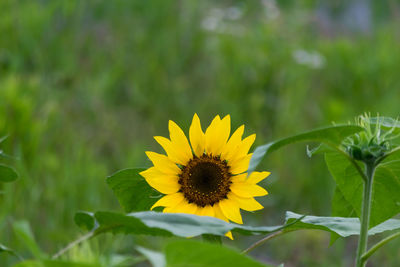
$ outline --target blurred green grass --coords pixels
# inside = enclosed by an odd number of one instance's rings
[[[325,6],[316,1],[285,1],[277,5],[270,1],[46,1],[5,0],[0,3],[0,135],[10,135],[2,149],[15,157],[10,161],[22,176],[16,183],[4,186],[1,201],[0,222],[1,242],[18,249],[23,249],[13,235],[10,225],[15,220],[25,219],[29,221],[40,245],[51,254],[78,235],[78,229],[73,223],[73,215],[78,210],[119,209],[117,201],[105,184],[105,177],[118,169],[150,165],[144,154],[145,150],[161,151],[151,136],[167,134],[167,123],[170,118],[187,130],[194,112],[198,113],[205,127],[216,114],[231,114],[234,128],[245,122],[247,134],[257,133],[256,145],[312,128],[338,122],[346,122],[366,111],[395,117],[399,116],[400,83],[398,71],[400,67],[398,19],[390,10],[394,1],[370,4],[372,26],[366,30],[323,28],[324,19],[318,16],[321,7],[340,14],[349,5],[339,0],[337,6]],[[286,210],[318,215],[329,215],[334,184],[321,158],[307,159],[304,145],[295,145],[272,155],[259,167],[274,173],[265,184],[271,195],[261,200],[266,207],[264,212],[246,215],[246,221],[255,224],[281,223]],[[305,233],[299,237],[294,234],[267,245],[261,260],[286,261],[289,266],[346,266],[351,263],[354,250],[353,242],[339,242],[328,249],[329,237],[321,233]],[[391,266],[400,261],[398,240],[373,257],[372,263]],[[123,238],[112,251],[125,251],[131,244],[131,239]],[[14,259],[1,255],[0,262],[11,263]],[[241,248],[251,241],[246,238],[239,238]],[[150,241],[138,239],[143,245]],[[260,258],[261,251],[252,254]]]

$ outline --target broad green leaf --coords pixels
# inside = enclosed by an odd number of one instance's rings
[[[143,177],[138,174],[145,169],[141,168],[136,168],[134,169],[127,169],[119,171],[112,175],[107,178],[107,183],[113,191],[125,212],[149,210],[161,195],[149,186]]]
[[[331,215],[334,217],[355,217],[357,216],[354,209],[351,205],[344,197],[340,190],[336,186],[332,201],[332,210]],[[330,244],[332,245],[340,236],[335,233],[332,233],[331,236]]]
[[[159,252],[158,252],[141,247],[136,247],[136,250],[140,252],[143,255],[149,260],[153,267],[164,267],[166,266],[166,262],[165,255]]]
[[[333,197],[332,202],[332,213],[331,215],[335,217],[355,217],[357,216],[355,211],[353,207],[344,197],[341,191],[336,187]]]
[[[45,253],[41,250],[39,246],[36,242],[32,231],[28,222],[26,221],[19,221],[13,223],[13,229],[16,235],[23,243],[27,248],[35,257],[39,259],[44,258],[46,257]]]
[[[2,164],[0,164],[0,182],[10,182],[15,181],[18,177],[17,173],[10,167]]]
[[[317,229],[337,234],[343,237],[347,237],[353,235],[359,235],[360,229],[360,223],[358,218],[332,217],[311,216],[307,215],[307,216],[302,215],[291,212],[286,212],[286,222],[289,223],[294,221],[300,219],[297,223],[293,224],[285,229],[285,231],[290,231],[306,229]],[[373,235],[381,233],[387,231],[391,231],[395,230],[400,229],[400,220],[396,219],[390,219],[368,230],[368,235]]]
[[[379,165],[376,170],[373,187],[370,223],[370,228],[391,218],[400,212],[400,161],[390,161]],[[356,169],[348,160],[345,156],[337,152],[330,152],[325,154],[325,160],[329,170],[336,182],[337,187],[343,195],[343,199],[338,203],[336,198],[332,204],[333,210],[338,210],[342,209],[343,202],[347,201],[347,209],[353,209],[359,218],[361,215],[361,207],[364,183]],[[346,216],[342,212],[340,216]]]
[[[202,266],[207,267],[258,267],[267,266],[252,259],[244,255],[239,252],[227,247],[215,244],[190,240],[182,240],[169,243],[165,248],[166,259],[168,267],[198,267]]]
[[[352,125],[338,125],[314,130],[297,135],[286,138],[257,147],[254,152],[249,165],[249,173],[255,170],[258,165],[265,155],[274,151],[286,145],[299,142],[317,142],[326,144],[330,146],[336,147],[340,145],[344,138],[355,133],[359,132],[363,130],[363,128],[358,126]]]
[[[176,213],[160,213],[151,211],[126,214],[127,215],[113,212],[96,212],[92,218],[97,222],[91,222],[88,220],[83,220],[80,226],[87,229],[91,225],[99,225],[93,229],[95,235],[106,232],[130,234],[137,234],[163,236],[171,236],[190,237],[199,236],[205,234],[209,234],[223,236],[229,231],[236,232],[247,235],[267,234],[283,229],[290,225],[253,227],[228,223],[213,217]]]

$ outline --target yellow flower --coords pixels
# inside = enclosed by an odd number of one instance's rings
[[[145,152],[154,165],[154,166],[140,173],[145,178],[149,185],[165,195],[155,203],[151,209],[160,206],[164,207],[163,212],[196,214],[202,216],[212,216],[223,220],[243,224],[240,209],[248,211],[260,210],[264,207],[253,198],[266,195],[269,193],[257,184],[268,176],[270,172],[252,172],[248,178],[246,173],[252,154],[247,153],[255,139],[255,133],[243,139],[244,125],[240,126],[230,137],[231,124],[229,115],[221,119],[217,115],[205,132],[202,131],[200,121],[195,113],[189,131],[190,145],[184,133],[176,123],[169,121],[170,140],[164,137],[156,136],[155,140],[163,147],[167,155],[160,154],[153,152]],[[231,233],[226,234],[232,239]]]

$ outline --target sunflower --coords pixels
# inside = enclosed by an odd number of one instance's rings
[[[264,208],[254,197],[264,196],[269,193],[257,184],[268,176],[270,172],[252,172],[248,177],[247,171],[252,154],[248,152],[255,139],[255,133],[243,139],[244,125],[240,126],[230,137],[231,125],[229,114],[222,119],[217,115],[203,133],[199,118],[195,113],[189,131],[189,142],[181,128],[174,121],[169,121],[169,127],[170,139],[159,136],[153,137],[162,146],[167,155],[160,154],[153,152],[145,152],[154,166],[140,173],[151,187],[165,195],[154,204],[151,209],[158,207],[164,207],[163,211],[173,213],[186,213],[219,218],[227,222],[231,221],[239,224],[243,223],[240,210],[255,211]],[[226,234],[232,239],[231,233]]]

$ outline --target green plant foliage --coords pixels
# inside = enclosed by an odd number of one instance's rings
[[[133,169],[127,169],[119,171],[112,175],[107,178],[107,183],[113,191],[118,199],[120,204],[123,208],[125,212],[149,210],[151,207],[157,200],[160,196],[160,194],[150,187],[142,176],[138,174],[145,169],[139,168]]]
[[[46,257],[46,255],[41,249],[37,243],[34,236],[30,226],[28,222],[26,221],[18,221],[13,223],[13,226],[14,232],[17,237],[31,253],[34,256],[38,259],[41,259]]]
[[[267,153],[270,153],[286,145],[294,143],[303,142],[317,142],[326,144],[333,147],[338,147],[341,143],[345,137],[363,130],[361,127],[353,125],[338,125],[319,129],[310,131],[297,135],[286,138],[257,147],[254,152],[250,162],[249,168],[249,172],[254,171],[260,162]]]
[[[14,250],[11,249],[2,244],[0,244],[0,253],[4,253],[2,252],[8,253],[14,255],[16,255]]]
[[[325,231],[336,234],[343,237],[346,237],[354,235],[359,235],[360,231],[360,222],[358,218],[333,217],[307,216],[302,215],[291,212],[286,212],[286,219],[287,223],[293,222],[295,220],[300,220],[296,223],[285,229],[285,231],[290,231],[306,229],[317,229]],[[394,219],[390,219],[368,230],[368,234],[373,235],[389,231],[400,229],[400,220]]]
[[[93,225],[98,225],[98,227],[93,229],[94,235],[107,232],[130,234],[136,234],[162,236],[169,236],[190,237],[199,236],[205,234],[209,234],[223,236],[229,231],[236,232],[246,235],[255,235],[272,233],[283,229],[290,226],[291,224],[279,226],[271,226],[255,227],[228,223],[213,217],[192,215],[190,214],[181,214],[161,213],[149,211],[143,212],[125,214],[127,215],[113,212],[96,212],[90,222],[87,212],[84,220],[79,220],[80,226],[86,229]],[[295,221],[290,223],[297,223]]]
[[[13,267],[98,267],[100,266],[96,264],[82,263],[72,262],[68,261],[56,260],[44,260],[36,261],[30,260],[28,261],[24,261],[14,265]]]
[[[227,247],[203,242],[199,242],[191,240],[182,240],[169,243],[165,248],[166,260],[169,267],[179,267],[183,266],[192,267],[204,266],[215,267],[254,267],[271,266],[262,264],[248,257],[243,255],[236,251]]]
[[[166,263],[165,255],[162,253],[147,249],[148,248],[140,247],[136,247],[136,250],[146,257],[151,263],[153,267],[165,267]]]
[[[10,167],[2,164],[0,164],[0,182],[10,182],[15,181],[18,177],[17,173]]]
[[[336,182],[337,186],[337,194],[341,193],[344,197],[337,196],[333,199],[332,208],[336,215],[345,216],[350,216],[353,209],[357,216],[361,217],[361,206],[363,190],[363,181],[355,167],[343,154],[336,152],[329,152],[325,154],[325,160],[329,170]],[[374,188],[372,199],[372,205],[370,223],[370,228],[391,218],[400,212],[400,170],[399,163],[397,160],[383,163],[378,166],[375,171]],[[344,206],[344,200],[348,203]]]

